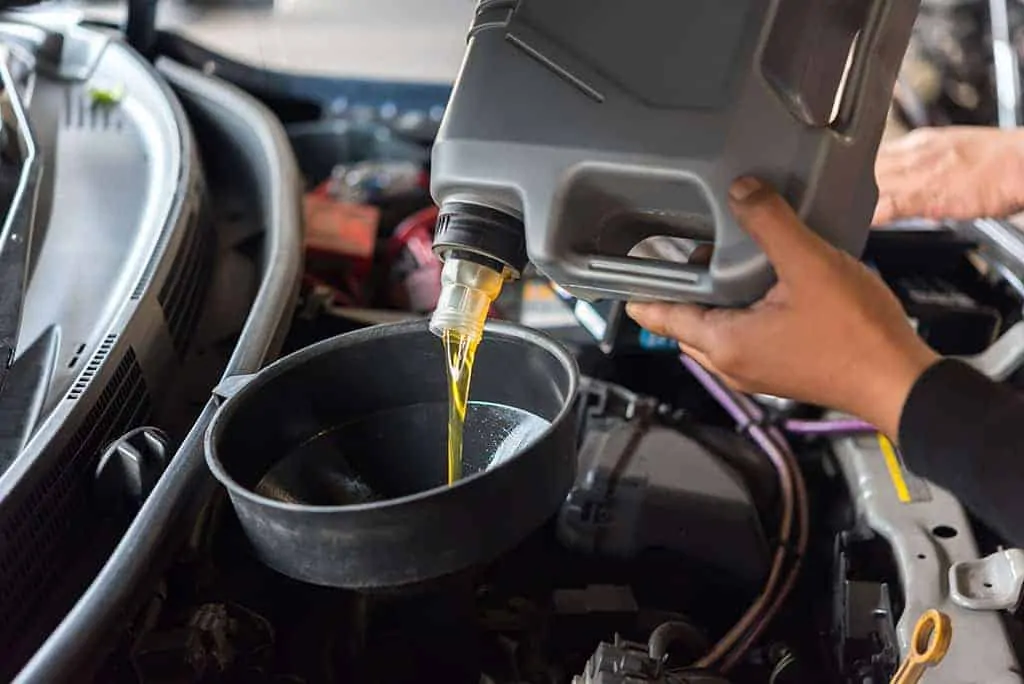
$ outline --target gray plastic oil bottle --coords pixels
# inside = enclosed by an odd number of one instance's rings
[[[445,259],[460,258],[483,263],[514,278],[529,260],[566,290],[583,298],[678,300],[738,306],[759,299],[773,282],[772,266],[732,218],[727,202],[728,185],[739,175],[754,174],[776,186],[810,226],[833,244],[856,255],[862,250],[877,197],[873,165],[900,65],[920,0],[484,0],[478,4],[465,58],[433,152],[432,192],[441,209],[434,249]],[[714,244],[710,262],[688,263],[686,255],[703,242]]]

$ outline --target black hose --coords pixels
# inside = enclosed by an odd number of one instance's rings
[[[681,645],[689,652],[700,654],[706,651],[709,647],[708,641],[702,632],[690,623],[683,621],[678,620],[662,623],[652,632],[648,640],[648,652],[651,658],[661,661],[667,656],[671,647],[677,644]]]
[[[128,10],[125,31],[127,43],[148,60],[152,61],[155,57],[155,49],[157,41],[156,13],[157,5],[157,0],[128,0]]]

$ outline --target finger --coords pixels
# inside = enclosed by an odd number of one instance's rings
[[[930,144],[923,145],[916,141],[909,145],[902,141],[881,147],[876,155],[875,164],[876,171],[904,172],[910,169],[915,165],[934,157],[936,153],[934,146]]]
[[[801,271],[809,259],[816,259],[829,248],[826,243],[807,228],[783,198],[759,180],[749,177],[743,177],[734,182],[730,189],[730,195],[732,211],[741,225],[762,249],[768,257],[780,278]]]
[[[948,133],[948,129],[926,127],[916,129],[905,135],[887,142],[881,146],[879,154],[898,153],[931,147],[937,139],[941,140],[942,136]]]
[[[717,374],[717,371],[705,353],[698,349],[684,343],[680,342],[679,345],[681,351],[709,371]]]
[[[626,308],[628,315],[642,327],[653,333],[673,339],[694,349],[705,349],[710,337],[706,318],[707,310],[700,306],[689,304],[655,303],[645,303],[629,302]]]
[[[876,166],[876,182],[879,194],[879,199],[872,221],[873,225],[921,215],[923,208],[916,199],[922,187],[938,187],[942,185],[931,178],[927,165],[912,165],[906,169],[892,163],[886,166],[879,157],[879,162]]]
[[[708,266],[713,255],[713,245],[704,243],[697,246],[690,255],[687,261],[688,265]]]
[[[900,220],[916,218],[941,218],[941,212],[934,211],[936,204],[931,197],[915,188],[908,188],[901,191],[885,195],[880,198],[872,220],[872,225],[875,226]]]
[[[907,135],[892,140],[880,145],[876,157],[876,163],[895,162],[905,158],[916,149],[920,147],[919,137],[911,135]]]
[[[739,381],[724,373],[712,363],[708,356],[699,350],[692,348],[680,343],[680,348],[682,352],[694,360],[705,369],[724,382],[730,388],[737,391],[745,391],[745,389]]]
[[[875,227],[881,226],[892,222],[897,219],[896,212],[896,207],[892,197],[887,195],[879,197],[872,220],[871,225]]]
[[[915,154],[903,152],[898,152],[878,156],[875,165],[875,173],[876,181],[880,189],[884,190],[893,185],[897,185],[910,175],[921,174],[924,163],[919,154]]]
[[[880,207],[885,213],[888,221],[913,218],[920,218],[938,220],[949,218],[972,218],[975,214],[971,211],[962,209],[955,200],[951,200],[943,186],[936,184],[913,184],[888,193],[879,200],[879,204],[876,208],[876,218]]]

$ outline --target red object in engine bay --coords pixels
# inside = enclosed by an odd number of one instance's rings
[[[436,307],[440,295],[442,263],[433,251],[433,236],[438,214],[437,206],[429,206],[404,219],[395,230],[388,243],[387,262],[389,285],[389,300],[391,305],[401,309],[422,313],[432,312]],[[489,316],[499,315],[493,304]]]
[[[322,185],[304,196],[304,208],[306,267],[307,275],[329,284],[343,294],[346,304],[361,305],[366,301],[369,280],[373,269],[374,255],[380,220],[380,211],[376,206],[339,201],[326,192],[326,186]]]
[[[388,242],[387,254],[390,304],[399,308],[422,313],[430,312],[435,308],[440,294],[441,262],[432,249],[433,233],[438,214],[438,207],[430,206],[411,215],[401,222]]]
[[[380,216],[380,210],[375,206],[340,202],[318,191],[307,194],[304,200],[304,211],[306,227],[305,244],[306,250],[332,255],[344,259],[357,276],[367,276],[371,270]]]

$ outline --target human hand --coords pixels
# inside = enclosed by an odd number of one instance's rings
[[[736,180],[730,191],[733,214],[774,264],[779,281],[761,301],[746,309],[715,309],[686,304],[654,303],[630,303],[626,310],[640,325],[655,333],[678,340],[682,350],[737,390],[774,394],[845,411],[871,422],[886,434],[895,438],[904,402],[918,376],[939,357],[914,333],[898,300],[875,274],[849,255],[834,248],[808,229],[780,196],[754,178]]]
[[[879,190],[879,199],[872,223],[877,226],[900,219],[914,217],[965,220],[983,217],[1004,217],[1024,209],[1024,131],[967,126],[919,129],[880,148],[876,162],[876,178]]]

